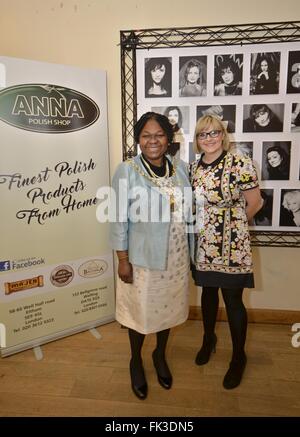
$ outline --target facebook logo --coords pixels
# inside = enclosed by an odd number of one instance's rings
[[[10,270],[10,261],[0,261],[0,271],[6,271]]]

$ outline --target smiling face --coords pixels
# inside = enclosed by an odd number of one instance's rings
[[[187,75],[187,82],[191,84],[196,84],[200,76],[199,68],[197,66],[193,66],[189,68]]]
[[[270,166],[274,167],[278,167],[281,163],[282,162],[282,158],[279,152],[275,150],[271,151],[267,154],[267,159],[270,165]]]
[[[296,196],[292,197],[288,200],[288,204],[290,211],[292,211],[294,213],[298,211],[300,211],[300,207],[299,200]]]
[[[140,148],[143,154],[149,162],[154,165],[158,166],[162,165],[163,157],[166,152],[168,146],[168,142],[167,135],[156,120],[150,118],[145,125],[140,134],[139,141]]]
[[[234,75],[232,71],[228,66],[227,68],[223,69],[222,72],[222,79],[226,85],[230,85],[234,80]]]
[[[203,151],[205,156],[205,162],[208,163],[212,162],[216,159],[222,154],[223,150],[223,133],[220,127],[214,126],[210,124],[201,129],[197,136],[197,141],[198,149]],[[200,134],[206,134],[206,138],[201,138]],[[212,133],[213,137],[207,134],[209,133]]]
[[[259,125],[263,127],[268,126],[268,125],[270,121],[270,116],[268,111],[264,108],[261,109],[254,114],[255,122]]]
[[[166,71],[166,67],[163,65],[159,66],[161,67],[157,66],[152,70],[151,71],[151,76],[154,83],[159,84],[162,80],[164,76]]]

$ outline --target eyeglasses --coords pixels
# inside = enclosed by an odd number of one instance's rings
[[[146,142],[150,141],[152,138],[155,141],[161,141],[167,136],[164,134],[152,134],[154,135],[148,134],[143,134],[145,135],[141,135],[141,139]]]
[[[208,135],[210,138],[217,138],[221,132],[221,130],[213,130],[209,132],[201,132],[197,134],[197,139],[202,140],[203,140],[207,139]]]

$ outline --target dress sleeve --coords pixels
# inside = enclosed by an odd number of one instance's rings
[[[245,191],[246,190],[252,189],[259,186],[258,178],[256,170],[252,160],[247,157],[236,157],[236,165],[235,170],[236,174],[237,182],[241,190]]]

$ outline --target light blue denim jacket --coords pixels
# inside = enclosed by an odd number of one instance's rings
[[[147,191],[148,196],[146,195],[139,199],[140,209],[143,209],[143,202],[147,202],[146,198],[150,199],[150,190],[156,187],[150,180],[140,174],[130,163],[125,161],[119,165],[113,177],[112,186],[116,194],[116,201],[122,200],[122,207],[117,209],[117,220],[110,223],[110,240],[112,248],[119,251],[128,250],[129,260],[132,264],[151,269],[164,270],[167,268],[167,258],[169,241],[170,225],[170,219],[166,220],[161,218],[169,216],[170,206],[169,199],[163,195],[156,189],[159,194],[160,208],[159,221],[155,222],[149,221],[140,221],[132,220],[131,207],[134,206],[129,190],[135,187],[141,187]],[[190,187],[187,166],[183,161],[177,159],[175,164],[176,168],[176,176],[174,176],[179,183],[182,192],[185,186],[189,191]],[[132,161],[145,174],[147,174],[138,154]],[[193,234],[189,232],[189,241],[190,251],[192,259],[194,246]],[[188,205],[186,213],[187,222],[192,222],[192,210]],[[172,157],[167,158],[172,161]],[[150,208],[149,215],[152,213]],[[153,202],[151,206],[153,210]],[[157,209],[157,202],[155,208]]]

